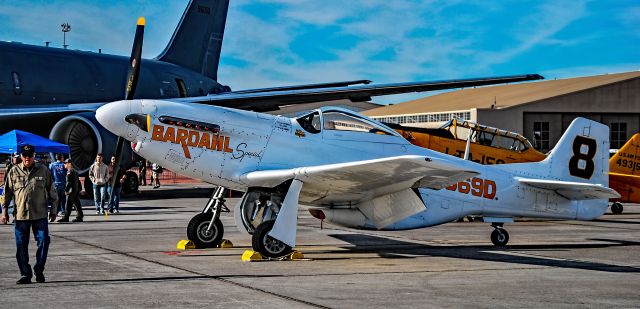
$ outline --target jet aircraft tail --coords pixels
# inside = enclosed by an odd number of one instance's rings
[[[229,0],[191,0],[188,5],[170,41],[161,54],[155,59],[157,60],[172,63],[192,70],[216,80],[228,8]]]
[[[616,174],[631,175],[640,176],[640,133],[635,133],[623,146],[610,160],[609,163],[610,172]]]

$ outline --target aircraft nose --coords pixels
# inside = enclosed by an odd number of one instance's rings
[[[131,113],[131,101],[125,101],[118,101],[106,104],[97,109],[96,114],[96,118],[101,125],[108,130],[118,136],[125,137],[127,136],[129,123],[126,122],[125,117]]]

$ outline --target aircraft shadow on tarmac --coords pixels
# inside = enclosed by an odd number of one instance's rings
[[[330,236],[353,245],[354,247],[347,246],[335,251],[331,251],[326,253],[345,253],[344,248],[350,253],[377,253],[380,257],[389,258],[413,258],[421,256],[458,258],[476,260],[544,266],[611,272],[627,272],[631,273],[640,272],[640,268],[602,263],[566,259],[551,257],[541,257],[518,255],[521,251],[534,250],[538,251],[543,250],[591,249],[632,246],[639,246],[640,242],[605,239],[588,239],[592,241],[598,241],[598,243],[580,244],[518,245],[513,245],[503,249],[498,249],[491,246],[468,246],[464,245],[442,246],[434,246],[369,235],[353,234],[331,234]]]
[[[601,219],[594,219],[596,220],[592,220],[592,222],[598,222],[609,223],[626,224],[630,224],[635,225],[640,224],[640,221],[627,221],[619,220]]]

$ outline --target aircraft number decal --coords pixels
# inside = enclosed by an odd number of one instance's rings
[[[640,170],[640,162],[635,161],[631,160],[623,159],[618,159],[616,162],[617,165],[624,168],[628,168],[632,170]]]
[[[570,175],[582,178],[589,179],[591,178],[594,172],[595,166],[593,159],[596,153],[597,149],[597,145],[595,140],[593,139],[581,136],[577,136],[574,140],[572,145],[573,155],[569,161],[569,171]],[[587,147],[586,153],[582,153],[581,151],[582,145]],[[581,168],[579,164],[581,160],[584,162],[584,166]]]
[[[461,181],[446,188],[448,190],[453,191],[457,191],[463,194],[470,194],[474,196],[481,197],[488,199],[494,199],[496,192],[496,183],[491,180],[474,177],[465,181]]]

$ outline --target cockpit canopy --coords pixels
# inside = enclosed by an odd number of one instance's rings
[[[305,131],[314,134],[319,133],[323,130],[350,131],[393,136],[399,136],[394,130],[365,117],[357,114],[345,109],[337,108],[324,108],[305,114],[295,119]]]

